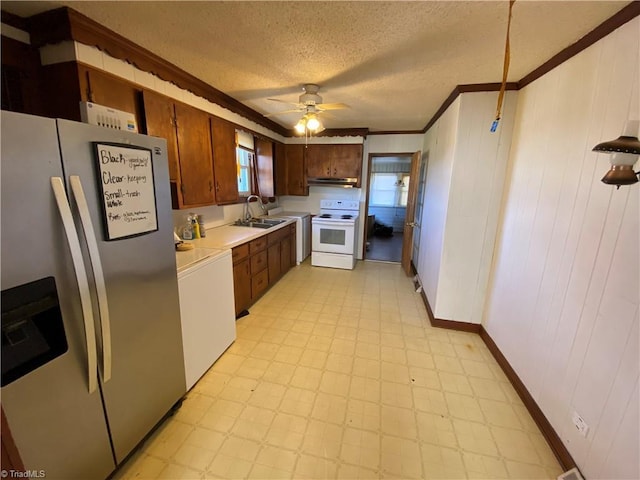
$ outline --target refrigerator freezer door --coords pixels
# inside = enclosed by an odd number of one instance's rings
[[[63,176],[58,147],[55,121],[2,111],[1,178],[1,286],[3,290],[47,277],[54,277],[68,345],[65,353],[2,388],[2,404],[17,447],[27,469],[45,470],[48,478],[105,478],[115,467],[99,391],[88,394],[87,377],[87,353],[79,293],[68,244],[57,209],[49,178]]]
[[[61,120],[57,120],[61,154],[66,177],[78,176],[84,190],[88,210],[92,220],[103,271],[110,322],[112,363],[111,379],[101,385],[107,417],[117,461],[121,462],[142,439],[186,392],[172,219],[166,140]],[[106,241],[103,222],[98,173],[92,143],[98,141],[143,147],[152,150],[158,230],[135,237]],[[74,214],[78,208],[70,194]]]

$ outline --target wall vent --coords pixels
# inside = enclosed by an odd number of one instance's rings
[[[576,467],[575,467],[563,473],[557,477],[557,480],[584,480],[584,478]]]

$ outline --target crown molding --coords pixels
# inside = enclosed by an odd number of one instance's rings
[[[422,134],[425,132],[422,130],[395,130],[393,131],[371,131],[370,130],[369,135],[395,135],[418,134]]]
[[[20,30],[27,32],[29,31],[29,24],[28,20],[24,18],[8,12],[1,9],[0,14],[0,18],[2,23]]]
[[[328,128],[317,134],[314,134],[313,137],[353,137],[357,136],[361,137],[366,138],[369,133],[368,128]],[[300,138],[302,135],[297,134],[294,129],[288,130],[288,137]]]
[[[500,91],[501,83],[486,83],[484,84],[473,84],[457,85],[453,90],[434,115],[421,131],[422,133],[426,133],[436,122],[461,93],[478,92],[483,92]],[[518,83],[508,82],[506,85],[506,90],[518,90]]]
[[[640,1],[632,1],[632,2],[577,41],[573,44],[567,47],[555,55],[539,67],[528,74],[518,81],[518,88],[520,89],[539,78],[611,33],[640,14]]]
[[[68,7],[64,7],[42,13],[29,18],[31,38],[32,44],[37,48],[44,45],[69,40],[96,47],[113,57],[129,62],[139,69],[153,74],[166,81],[172,82],[178,86],[248,119],[283,136],[288,134],[289,130],[206,83],[162,58]]]
[[[15,15],[2,11],[2,23],[30,32],[32,45],[37,48],[44,45],[70,40],[96,47],[114,57],[129,62],[141,70],[151,73],[159,77],[244,117],[285,137],[297,137],[294,131],[271,120],[235,99],[193,76],[155,54],[145,49],[74,10],[66,6],[24,19]],[[558,53],[518,81],[507,83],[506,90],[518,90],[534,81],[606,36],[621,26],[640,15],[640,1],[633,1],[625,7],[573,44]],[[378,131],[372,132],[367,128],[329,129],[322,132],[317,136],[357,136],[426,133],[461,93],[499,91],[501,83],[487,83],[483,84],[457,85],[422,130],[398,131]]]
[[[611,33],[621,26],[640,15],[640,1],[633,1],[588,33],[575,43],[564,49],[515,83],[507,83],[506,90],[519,90],[547,73]],[[421,131],[426,133],[461,93],[489,91],[499,91],[501,83],[489,83],[485,84],[457,85],[438,110]]]

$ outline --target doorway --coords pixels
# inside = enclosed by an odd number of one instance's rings
[[[411,178],[411,170],[413,153],[371,153],[369,157],[369,171],[367,184],[365,237],[363,258],[369,260],[398,263],[402,261],[408,195]]]

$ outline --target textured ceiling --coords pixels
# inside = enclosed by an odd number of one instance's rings
[[[318,83],[325,103],[343,102],[351,109],[322,113],[327,128],[349,128],[366,127],[372,130],[418,130],[423,128],[456,85],[501,81],[508,0],[498,1],[415,1],[371,2],[367,1],[257,2],[232,1],[46,2],[2,2],[2,9],[21,16],[28,16],[63,5],[67,5],[158,55],[262,114],[279,112],[288,106],[266,99],[274,98],[296,103],[303,83]],[[510,81],[517,81],[627,5],[629,1],[545,1],[517,0],[513,9]],[[299,117],[298,113],[271,117],[289,129]]]

